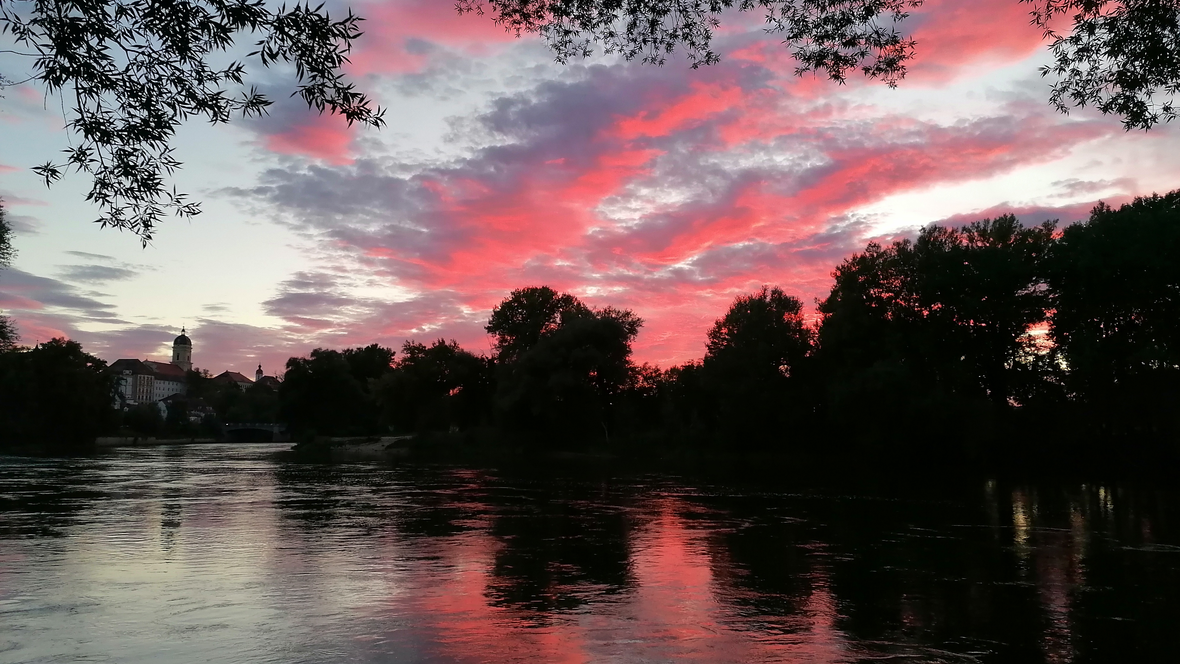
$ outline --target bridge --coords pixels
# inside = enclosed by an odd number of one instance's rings
[[[223,434],[226,439],[233,442],[285,442],[290,440],[286,423],[254,423],[223,423]]]

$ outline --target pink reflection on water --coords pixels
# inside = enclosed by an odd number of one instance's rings
[[[528,661],[561,663],[586,662],[594,660],[585,651],[584,637],[574,615],[569,619],[558,618],[548,625],[542,625],[525,611],[494,606],[489,603],[486,590],[490,584],[497,542],[483,529],[478,532],[457,536],[433,551],[441,559],[432,565],[425,578],[414,579],[413,584],[422,586],[410,593],[408,611],[420,620],[442,655],[461,661],[496,662],[515,662]]]
[[[438,657],[466,662],[706,661],[717,662],[779,661],[825,663],[849,661],[851,652],[845,635],[836,627],[837,603],[822,572],[816,572],[811,593],[796,616],[742,616],[727,602],[736,594],[729,581],[715,575],[717,551],[708,547],[708,531],[696,528],[683,515],[688,508],[678,499],[662,499],[633,534],[630,564],[635,582],[620,594],[601,594],[594,587],[583,589],[593,599],[575,610],[556,612],[493,605],[488,591],[498,583],[492,575],[499,543],[486,529],[455,536],[444,545],[434,542],[428,555],[435,560],[427,577],[412,581],[416,587],[404,597],[412,606],[402,607],[421,623],[421,633],[429,634]]]

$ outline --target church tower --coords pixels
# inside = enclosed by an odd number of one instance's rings
[[[264,376],[263,370],[262,369],[261,364],[259,364],[255,374],[255,382],[261,381]]]
[[[186,335],[185,328],[182,327],[182,333],[174,341],[171,363],[187,371],[192,370],[192,364],[191,360],[192,352],[192,342]]]

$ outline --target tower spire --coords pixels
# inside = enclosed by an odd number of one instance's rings
[[[187,371],[192,369],[192,364],[191,360],[192,352],[192,343],[186,332],[186,328],[182,326],[182,334],[174,339],[172,357],[172,364],[178,366]]]

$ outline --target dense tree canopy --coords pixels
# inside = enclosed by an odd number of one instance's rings
[[[314,435],[358,435],[379,432],[379,412],[372,394],[373,385],[391,370],[394,351],[374,344],[367,347],[340,351],[316,348],[306,357],[289,358],[279,393],[279,414],[297,434]]]
[[[953,228],[934,225],[924,228],[916,241],[903,240],[886,247],[875,244],[843,262],[834,272],[835,286],[820,306],[819,348],[826,376],[837,392],[856,401],[886,405],[901,393],[923,393],[941,398],[986,399],[1003,407],[1028,390],[1021,390],[1025,376],[1035,368],[1038,355],[1032,328],[1046,319],[1048,300],[1043,284],[1043,262],[1052,242],[1055,224],[1026,228],[1012,215]]]
[[[382,412],[382,420],[398,432],[448,431],[451,427],[468,428],[484,421],[491,395],[491,367],[488,360],[464,350],[454,341],[440,339],[429,346],[409,340],[403,345],[400,359],[395,363],[394,370],[383,376],[373,389]]]
[[[797,368],[811,349],[811,331],[806,325],[802,314],[803,304],[798,298],[785,294],[780,288],[764,286],[754,294],[738,296],[723,318],[717,320],[707,335],[705,362],[706,366],[727,366],[744,375],[747,380],[775,379],[789,376],[793,368]]]
[[[0,34],[8,35],[28,61],[28,80],[36,80],[48,94],[60,95],[68,129],[80,139],[67,149],[64,163],[49,162],[35,169],[51,184],[71,168],[89,174],[93,182],[87,198],[101,208],[100,224],[133,231],[146,243],[167,210],[184,217],[199,213],[198,205],[167,187],[166,180],[180,165],[170,144],[178,125],[193,116],[216,124],[228,122],[232,115],[262,116],[271,102],[250,85],[244,60],[218,64],[221,55],[235,50],[248,32],[255,48],[246,58],[267,67],[280,63],[292,64],[299,83],[295,93],[318,112],[340,113],[347,121],[376,126],[383,124],[382,112],[345,80],[341,71],[359,31],[360,18],[351,14],[335,20],[319,5],[274,6],[261,0],[0,0]]]
[[[543,336],[553,332],[567,319],[585,314],[588,310],[578,299],[571,295],[558,292],[551,288],[545,286],[517,289],[493,309],[485,330],[494,337],[494,343],[497,360],[510,363],[522,353],[537,344]]]
[[[459,12],[488,13],[495,22],[516,33],[538,33],[554,51],[559,62],[590,55],[598,43],[605,51],[647,63],[663,64],[670,53],[683,48],[693,68],[719,61],[711,40],[725,10],[764,12],[768,32],[779,36],[797,62],[796,74],[819,73],[841,83],[855,70],[893,86],[906,75],[906,66],[920,46],[900,29],[908,14],[924,5],[922,0],[456,0]],[[1127,128],[1148,128],[1176,117],[1174,98],[1180,87],[1180,4],[1172,0],[1017,0],[1030,5],[1031,28],[1043,31],[1054,60],[1042,73],[1056,78],[1049,101],[1064,113],[1074,107],[1092,106],[1121,118]],[[1070,32],[1058,32],[1053,28],[1066,20],[1072,25]]]
[[[85,352],[77,342],[54,338],[33,348],[0,352],[0,445],[40,443],[50,447],[67,447],[88,444],[98,435],[115,426],[115,412],[112,406],[115,386],[105,362]]]
[[[1054,310],[1050,333],[1066,369],[1066,384],[1075,400],[1100,406],[1106,412],[1105,419],[1127,419],[1148,426],[1161,420],[1172,421],[1180,400],[1180,295],[1180,191],[1161,196],[1142,197],[1118,209],[1099,204],[1086,222],[1067,227],[1052,252],[1046,276]]]
[[[1116,209],[1100,203],[1086,220],[1058,230],[1055,221],[1026,227],[1012,214],[953,227],[936,224],[923,228],[915,239],[869,245],[837,266],[831,291],[818,305],[819,320],[808,324],[801,300],[772,285],[739,295],[705,335],[702,359],[666,369],[632,362],[632,348],[643,321],[628,309],[590,307],[573,295],[542,286],[515,290],[493,310],[486,328],[495,338],[493,357],[471,354],[453,340],[404,343],[400,357],[383,346],[316,351],[290,359],[277,395],[264,384],[242,390],[190,372],[187,399],[211,407],[224,420],[283,420],[299,438],[413,433],[549,447],[588,445],[704,445],[730,449],[954,460],[988,459],[1009,465],[1041,452],[1043,459],[1105,458],[1115,449],[1175,457],[1180,433],[1180,271],[1174,258],[1180,251],[1180,191],[1135,200]],[[56,340],[35,348],[0,351],[0,432],[9,440],[84,441],[111,424],[113,396],[106,366],[73,342]],[[154,405],[125,413],[123,424],[142,434],[192,432],[179,409],[163,421]]]
[[[812,348],[813,330],[804,322],[802,301],[776,287],[763,286],[758,292],[737,297],[723,317],[717,320],[707,334],[706,353],[702,363],[704,386],[710,394],[716,413],[712,423],[722,426],[734,443],[747,447],[765,445],[768,438],[776,441],[807,418],[810,404],[800,372]]]
[[[510,429],[530,431],[556,431],[572,426],[584,430],[589,427],[600,427],[607,436],[612,426],[611,416],[617,397],[632,377],[631,344],[642,325],[642,320],[630,311],[609,307],[597,310],[589,308],[573,296],[542,287],[517,290],[494,311],[488,326],[490,333],[499,328],[505,312],[527,311],[527,315],[509,317],[513,321],[527,321],[519,327],[524,333],[513,337],[512,354],[499,353],[496,400],[500,421]]]

